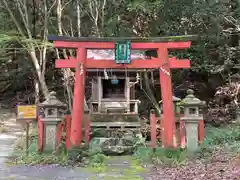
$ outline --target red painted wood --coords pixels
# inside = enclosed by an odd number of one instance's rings
[[[156,128],[157,123],[157,119],[155,114],[154,111],[151,111],[150,115],[150,119],[151,133],[151,144],[153,149],[156,149],[157,143],[157,131],[156,133],[157,127]]]
[[[199,123],[198,130],[199,134],[198,132],[198,138],[200,144],[204,139],[204,120],[201,120]]]
[[[177,59],[176,57],[172,57],[168,59],[169,67],[172,68],[190,68],[190,60],[188,59]]]
[[[90,115],[89,113],[85,122],[85,140],[88,145],[90,141]]]
[[[93,69],[110,68],[112,69],[117,68],[115,69],[123,68],[127,68],[132,69],[137,68],[139,69],[144,68],[142,69],[149,68],[158,68],[163,64],[160,59],[156,58],[152,58],[151,60],[132,60],[131,64],[116,64],[114,60],[97,60],[90,58],[92,59],[87,59],[85,67],[88,69]],[[179,60],[175,58],[177,57],[171,57],[173,58],[169,58],[169,64],[170,68],[189,68],[190,66],[190,61],[187,59],[181,59]],[[69,60],[64,60],[62,59],[56,60],[56,68],[75,68],[77,64],[78,63],[76,59],[72,58]]]
[[[66,125],[65,124],[66,128],[66,149],[70,149],[71,145],[70,139],[71,131],[71,116],[70,115],[66,115],[65,119]]]
[[[74,91],[73,108],[72,113],[71,132],[71,144],[74,146],[78,146],[81,144],[82,138],[82,126],[84,110],[84,101],[85,81],[85,69],[83,66],[83,72],[81,72],[81,63],[82,63],[84,67],[84,63],[86,58],[86,49],[82,48],[79,48],[77,51],[77,58],[78,64],[76,68],[75,77]]]
[[[163,107],[163,115],[164,113],[163,120],[165,122],[163,122],[166,141],[166,145],[168,148],[172,148],[174,147],[174,143],[173,138],[175,135],[175,121],[174,108],[172,96],[173,96],[172,89],[171,74],[169,64],[167,63],[168,61],[168,52],[167,48],[162,48],[158,50],[158,57],[162,59],[163,62],[164,60],[166,64],[163,66],[161,67],[165,70],[164,71],[160,68],[159,70],[160,72],[160,79],[161,91]],[[168,72],[169,74],[165,73]]]
[[[61,41],[54,41],[54,47],[57,48],[78,48],[80,47],[90,49],[114,49],[115,47],[115,42],[79,42]],[[131,49],[156,49],[164,47],[171,49],[180,49],[189,48],[191,44],[190,40],[185,42],[135,42],[131,43]]]
[[[164,148],[166,144],[165,133],[164,128],[164,124],[163,113],[161,116],[160,122],[161,132],[161,136],[162,148]]]
[[[41,152],[43,151],[44,141],[44,124],[40,119],[40,118],[39,116],[37,120],[38,132],[38,151]]]

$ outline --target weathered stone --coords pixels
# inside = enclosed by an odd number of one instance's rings
[[[195,97],[194,94],[193,90],[189,89],[187,92],[187,96],[182,100],[181,104],[184,108],[184,117],[181,118],[182,121],[183,119],[185,123],[186,133],[187,149],[191,151],[194,151],[198,149],[198,126],[200,121],[203,120],[203,116],[200,114],[199,113],[199,108],[205,104],[206,103],[202,101]]]
[[[105,114],[101,113],[103,114],[91,114],[91,121],[94,122],[139,122],[139,116],[137,115],[132,115],[118,114],[114,115],[110,114]]]
[[[90,148],[95,150],[97,149],[104,153],[108,155],[113,155],[128,154],[133,152],[134,148],[134,144],[136,139],[140,137],[140,133],[139,130],[136,129],[135,131],[130,131],[132,130],[121,132],[121,135],[115,135],[107,137],[94,137],[90,144]]]
[[[57,139],[56,135],[57,127],[58,123],[59,123],[63,120],[64,116],[64,108],[66,108],[66,105],[61,102],[56,98],[56,94],[55,92],[51,92],[50,95],[47,100],[40,104],[39,106],[41,110],[42,114],[39,116],[41,116],[40,120],[44,122],[46,130],[45,131],[45,140],[44,151],[55,151],[56,149],[56,143]]]
[[[185,121],[186,134],[187,134],[186,138],[187,146],[188,150],[193,151],[197,150],[198,146],[198,122],[200,121],[193,122]]]
[[[239,106],[236,110],[236,121],[239,125],[240,123],[240,108]]]
[[[46,131],[45,129],[46,133],[45,146],[44,150],[47,151],[55,150],[56,146],[56,125],[54,124],[46,124]]]

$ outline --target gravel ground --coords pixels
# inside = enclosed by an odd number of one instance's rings
[[[155,167],[151,172],[146,179],[147,180],[240,180],[240,157],[235,157],[234,159],[233,155],[223,152],[219,151],[221,152],[216,152],[210,159],[203,161],[198,160],[198,161],[188,163],[187,165],[183,167],[173,168],[167,168]]]

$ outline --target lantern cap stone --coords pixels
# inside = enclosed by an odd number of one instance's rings
[[[177,96],[172,96],[173,102],[177,102],[181,101],[181,98],[175,97]],[[162,100],[160,100],[159,103],[162,103]]]
[[[187,92],[187,96],[181,101],[181,105],[186,106],[201,106],[205,105],[205,101],[202,101],[194,96],[194,91],[192,89],[188,89]]]
[[[63,103],[56,98],[56,92],[52,91],[53,92],[50,92],[49,96],[44,102],[39,105],[41,107],[61,107],[59,108],[63,107],[62,108],[66,107],[66,104]]]

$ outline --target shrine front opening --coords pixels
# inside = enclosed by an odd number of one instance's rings
[[[69,59],[60,59],[56,60],[56,68],[76,68],[75,74],[74,95],[72,114],[71,131],[70,141],[71,139],[72,146],[77,146],[81,144],[82,138],[82,125],[84,110],[85,78],[87,69],[159,69],[162,100],[164,118],[163,116],[164,140],[164,147],[174,147],[175,125],[174,107],[172,98],[173,96],[172,90],[171,73],[170,68],[190,68],[190,61],[187,59],[178,59],[175,57],[168,57],[168,49],[182,49],[189,48],[192,42],[188,41],[170,42],[168,40],[164,40],[158,37],[154,38],[141,39],[137,38],[80,38],[57,36],[50,36],[48,39],[54,42],[54,48],[67,48],[76,49],[77,52],[76,57],[69,57]],[[87,58],[87,49],[115,49],[115,59],[101,59]],[[157,50],[157,57],[152,57],[149,59],[131,59],[131,50]]]

